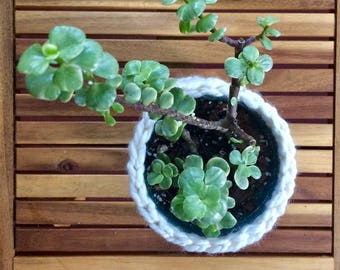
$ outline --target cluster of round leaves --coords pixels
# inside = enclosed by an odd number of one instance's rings
[[[263,28],[263,29],[262,33],[258,36],[258,38],[261,42],[264,48],[268,50],[272,50],[272,42],[268,36],[279,37],[281,34],[278,30],[271,27],[274,24],[279,22],[279,19],[276,18],[272,16],[268,16],[266,17],[258,17],[256,20],[258,25]]]
[[[237,166],[234,176],[234,180],[236,184],[240,189],[245,190],[249,187],[249,182],[248,178],[251,177],[256,180],[260,179],[262,174],[260,169],[255,165],[257,161],[258,155],[260,150],[260,146],[247,146],[242,152],[242,153],[238,150],[234,150],[230,152],[229,157],[230,163]]]
[[[224,64],[224,67],[227,75],[233,78],[240,79],[243,86],[250,83],[257,86],[262,84],[265,76],[265,72],[267,72],[272,69],[273,65],[273,60],[269,55],[265,54],[261,55],[256,47],[250,45],[245,47],[238,57],[231,57],[227,58]]]
[[[199,227],[205,236],[210,237],[218,237],[221,230],[234,227],[237,221],[233,215],[227,210],[235,206],[235,200],[229,196],[229,189],[233,183],[227,179],[230,169],[228,164],[224,159],[217,157],[213,157],[207,162],[205,166],[201,157],[197,155],[189,155],[185,160],[183,166],[183,170],[178,177],[178,192],[171,202],[171,210],[174,215],[181,220],[187,222],[191,222]]]
[[[161,109],[166,110],[172,110],[185,116],[187,116],[193,113],[196,106],[196,102],[194,98],[188,95],[186,95],[182,89],[174,86],[175,80],[169,77],[169,70],[166,66],[154,61],[145,60],[143,61],[133,60],[126,64],[122,72],[122,76],[123,78],[121,87],[124,93],[124,97],[126,101],[133,104],[140,102],[145,106],[156,105]],[[155,130],[157,134],[166,138],[171,141],[177,141],[179,137],[180,137],[185,126],[185,123],[168,116],[163,117],[160,115],[156,115],[150,114],[152,119],[158,120],[155,126]]]
[[[48,39],[43,45],[39,44],[34,44],[25,50],[20,59],[18,65],[18,71],[25,74],[26,85],[30,93],[36,98],[48,100],[59,100],[62,102],[69,102],[75,93],[75,102],[81,106],[87,106],[104,116],[106,121],[110,124],[114,124],[114,120],[110,114],[110,108],[112,107],[120,112],[123,107],[114,102],[116,97],[116,88],[122,80],[118,74],[118,62],[113,56],[103,50],[100,44],[91,39],[87,39],[83,31],[75,27],[65,26],[57,26],[50,31]],[[101,78],[101,82],[96,82],[95,77]]]
[[[170,5],[179,2],[183,2],[178,9],[176,14],[180,21],[179,26],[180,32],[185,34],[188,33],[192,33],[196,32],[201,33],[213,32],[209,37],[209,41],[214,42],[220,40],[224,35],[226,31],[226,27],[224,27],[217,29],[215,27],[218,19],[218,15],[212,14],[203,15],[207,5],[211,4],[215,4],[218,0],[183,0],[185,1],[177,0],[162,0],[163,5]]]
[[[179,171],[183,169],[183,165],[184,161],[181,159],[176,157],[172,163],[168,155],[162,153],[157,154],[157,158],[152,161],[149,171],[147,175],[147,181],[149,185],[158,185],[162,189],[166,190],[173,186],[178,187],[178,179]]]

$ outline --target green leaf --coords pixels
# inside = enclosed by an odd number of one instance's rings
[[[184,169],[192,167],[196,167],[202,169],[203,169],[203,160],[201,156],[195,155],[188,155],[186,158],[184,163],[183,166]]]
[[[57,59],[58,55],[59,57],[59,52],[57,47],[54,45],[47,42],[42,46],[42,52],[46,59],[50,61],[53,60]]]
[[[195,219],[199,219],[203,217],[205,213],[206,209],[206,207],[204,203],[202,202],[197,194],[193,194],[185,198],[183,202],[183,210],[187,221],[192,221]]]
[[[179,126],[178,122],[174,119],[170,117],[167,116],[163,118],[161,129],[162,127],[162,132],[163,136],[169,137],[173,136],[177,133]]]
[[[175,157],[174,160],[175,165],[181,170],[183,170],[184,162],[184,160],[178,157]]]
[[[27,74],[32,74],[36,75],[41,74],[45,72],[49,66],[49,59],[48,61],[42,51],[42,48],[40,44],[33,44],[33,45],[26,49],[19,59],[19,62],[17,68],[19,72]]]
[[[110,111],[105,111],[103,115],[104,117],[104,119],[107,125],[109,126],[113,126],[117,123],[116,122],[115,118],[111,116]]]
[[[211,167],[206,171],[205,176],[205,181],[206,185],[211,185],[220,188],[225,185],[226,180],[226,176],[225,172],[221,169],[217,167]]]
[[[79,65],[83,70],[93,72],[96,68],[98,63],[99,63],[103,56],[103,50],[100,44],[97,42],[93,40],[89,39],[88,38],[84,44],[84,49],[77,57],[70,61],[73,63]]]
[[[87,89],[83,87],[84,88],[78,89],[80,90],[75,91],[75,96],[74,100],[77,105],[82,107],[86,106],[86,97]]]
[[[260,66],[253,66],[255,67],[248,68],[247,73],[247,78],[252,85],[258,86],[262,84],[265,76],[263,68]]]
[[[205,33],[208,32],[215,27],[216,24],[218,19],[218,15],[214,14],[209,14],[205,16],[204,16],[197,22],[196,26],[196,30],[197,32],[201,32]]]
[[[265,27],[267,27],[279,22],[280,20],[272,16],[268,16],[264,18],[262,17],[258,17],[256,20],[258,25],[264,28]]]
[[[258,152],[254,146],[249,146],[245,148],[242,153],[242,159],[246,165],[253,165],[255,164],[257,160]]]
[[[138,86],[134,83],[129,83],[125,86],[124,91],[124,97],[126,101],[133,104],[134,103],[138,102],[141,98],[141,90],[139,86]]]
[[[204,181],[203,183],[204,176],[204,172],[202,169],[195,167],[190,167],[185,169],[184,169],[182,173],[179,175],[178,182],[180,188],[183,192],[183,195],[188,196],[194,194],[198,194],[198,195],[202,194],[202,193],[204,189]]]
[[[227,200],[227,204],[228,208],[234,208],[236,204],[235,199],[231,197],[228,197]]]
[[[163,175],[152,172],[150,173],[148,173],[147,177],[147,181],[149,185],[155,185],[161,183],[164,178],[164,176]]]
[[[159,98],[158,98],[157,102],[161,109],[167,109],[171,108],[174,102],[174,97],[172,93],[170,92],[163,92]]]
[[[258,57],[257,62],[263,69],[264,72],[267,72],[272,69],[273,65],[273,61],[271,57],[269,55],[265,54]]]
[[[61,101],[62,103],[66,103],[68,102],[72,99],[73,95],[74,92],[72,91],[67,92],[63,91],[62,90],[58,98],[60,102]]]
[[[210,42],[214,42],[218,41],[223,37],[225,32],[226,32],[227,28],[225,27],[221,27],[223,28],[220,28],[213,33],[208,37],[208,39]]]
[[[55,26],[49,34],[49,42],[57,47],[59,51],[59,56],[62,60],[67,62],[79,55],[83,51],[86,38],[84,32],[78,28],[70,26]]]
[[[230,152],[229,157],[230,163],[234,165],[238,165],[243,163],[242,157],[240,152],[238,150],[234,150]]]
[[[242,144],[243,142],[243,140],[241,139],[239,139],[232,137],[229,139],[229,143]]]
[[[122,73],[123,76],[128,76],[135,75],[139,74],[141,67],[141,61],[137,60],[132,60],[128,62],[127,62],[124,67]]]
[[[114,79],[117,74],[119,69],[119,65],[116,59],[110,54],[106,52],[103,52],[101,59],[99,60],[95,69],[93,72],[94,75],[107,79]]]
[[[272,47],[272,42],[268,37],[264,36],[260,38],[261,43],[264,48],[268,50],[272,50],[273,46]]]
[[[180,32],[184,34],[191,33],[191,23],[190,19],[189,21],[186,21],[180,20],[179,24],[179,28]]]
[[[246,46],[243,50],[242,52],[242,56],[243,58],[251,63],[257,62],[256,61],[259,56],[259,52],[257,48],[253,46]]]
[[[264,33],[266,35],[272,36],[275,37],[279,37],[281,35],[280,31],[277,30],[272,28],[267,28]]]
[[[212,211],[214,212],[218,211],[220,207],[221,191],[220,187],[212,185],[207,185],[206,187],[204,199],[204,203],[208,206],[208,211]]]
[[[189,115],[193,113],[196,107],[196,101],[193,97],[186,95],[179,103],[178,108],[177,106],[177,111],[182,114],[185,115]]]
[[[171,90],[173,87],[174,89],[174,87],[176,83],[176,79],[172,78],[168,78],[165,82],[164,89],[167,90]]]
[[[117,74],[111,79],[107,79],[106,82],[107,83],[111,85],[113,87],[111,88],[115,88],[119,87],[122,81],[122,76],[118,74]]]
[[[206,167],[208,169],[212,167],[216,167],[221,169],[225,172],[226,176],[228,175],[230,171],[230,167],[226,160],[220,157],[213,157],[207,162]]]
[[[224,66],[225,70],[227,75],[231,77],[232,78],[236,78],[238,79],[243,77],[246,71],[246,67],[243,62],[238,59],[234,57],[230,57],[225,61]]]
[[[158,159],[156,159],[152,161],[151,165],[152,171],[156,173],[161,174],[163,169],[165,165],[165,164],[162,160]]]
[[[102,112],[109,111],[116,97],[116,93],[115,89],[113,89],[111,85],[106,83],[94,83],[91,87],[86,93],[86,102],[87,106],[98,112]]]
[[[157,97],[157,92],[154,88],[150,87],[147,87],[143,89],[141,95],[142,102],[144,106],[147,106],[156,101]]]
[[[172,163],[168,163],[170,164],[166,164],[169,165],[172,169],[173,177],[174,177],[178,176],[179,172],[179,171],[176,165]]]
[[[165,5],[171,5],[179,1],[177,0],[162,0],[162,4]]]
[[[217,225],[215,224],[209,226],[208,227],[203,229],[202,231],[206,237],[211,238],[215,238],[219,236],[220,235],[220,231]]]
[[[111,107],[112,107],[113,110],[118,113],[123,113],[124,111],[124,106],[121,104],[117,102],[114,102]]]
[[[206,5],[205,1],[203,0],[187,0],[187,3],[180,6],[178,10],[177,11],[177,16],[180,20],[185,21],[190,21],[196,18],[202,14],[205,9]]]
[[[227,212],[225,216],[223,218],[220,223],[222,227],[226,229],[231,228],[235,226],[237,222],[236,218],[229,212]]]
[[[234,178],[235,182],[240,189],[245,190],[247,189],[249,185],[248,176],[248,169],[246,165],[240,164],[242,165],[239,165],[234,175]]]
[[[54,83],[63,91],[64,91],[71,92],[69,91],[79,90],[83,85],[83,76],[81,68],[79,66],[72,64],[62,64],[61,67],[56,70],[54,78]]]
[[[261,178],[262,174],[260,169],[256,166],[252,165],[253,166],[249,166],[248,169],[250,173],[250,176],[257,180]]]
[[[183,194],[178,194],[172,199],[171,204],[171,210],[174,215],[181,220],[186,221],[185,214],[184,216],[183,203],[185,199],[185,196],[181,195]]]
[[[174,100],[173,109],[177,110],[179,106],[185,95],[183,89],[176,87],[174,89],[173,87],[170,91],[173,95],[174,96]]]
[[[56,85],[54,84],[53,79],[55,71],[55,69],[49,67],[44,73],[36,75],[37,74],[27,74],[25,78],[26,85],[31,95],[39,99],[48,100],[56,100],[59,96],[61,92],[60,88]]]
[[[164,166],[162,170],[162,174],[166,177],[172,178],[173,177],[173,173],[172,166],[168,164]]]
[[[171,161],[168,155],[164,153],[158,153],[157,156],[157,158],[161,160],[165,163],[167,164],[171,162]]]
[[[166,190],[170,188],[172,184],[172,178],[164,176],[163,180],[160,182],[159,187],[164,190]]]

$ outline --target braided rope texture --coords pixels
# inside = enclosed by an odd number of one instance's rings
[[[146,144],[152,135],[155,121],[149,119],[147,113],[144,113],[141,119],[136,126],[135,132],[133,137],[129,144],[129,149],[130,159],[127,165],[130,182],[130,193],[137,205],[139,212],[148,223],[150,227],[168,241],[182,247],[185,251],[192,252],[220,253],[231,252],[236,252],[248,245],[252,244],[260,240],[264,234],[271,230],[279,217],[283,215],[289,200],[294,191],[297,171],[295,158],[296,150],[287,122],[280,117],[276,109],[268,103],[257,93],[244,87],[240,90],[239,100],[244,102],[249,108],[255,111],[263,118],[267,125],[272,131],[278,145],[278,152],[280,163],[277,185],[270,200],[266,202],[265,209],[258,217],[249,224],[244,225],[236,232],[232,232],[225,236],[214,238],[206,238],[193,233],[184,232],[178,227],[170,223],[157,209],[154,203],[148,194],[144,178],[145,169],[144,164],[146,153]],[[197,98],[205,95],[209,95],[219,97],[224,96],[228,96],[228,91],[230,84],[217,78],[206,78],[195,76],[177,79],[177,86],[182,88],[187,94]]]

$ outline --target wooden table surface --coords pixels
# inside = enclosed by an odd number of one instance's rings
[[[202,35],[184,36],[179,33],[174,7],[163,7],[160,0],[15,0],[4,0],[0,5],[0,68],[7,73],[0,72],[0,265],[0,270],[49,270],[170,269],[277,269],[340,270],[340,157],[339,153],[340,101],[338,96],[340,81],[336,58],[339,52],[336,16],[340,9],[334,0],[257,0],[221,1],[210,9],[219,14],[219,25],[228,25],[228,34],[235,37],[256,34],[259,30],[254,20],[258,16],[273,15],[281,20],[277,27],[283,35],[274,41],[274,49],[271,53],[275,64],[273,71],[269,73],[264,85],[255,89],[261,92],[266,100],[275,105],[280,113],[289,123],[297,148],[298,173],[296,190],[284,216],[279,220],[276,228],[257,243],[237,253],[212,256],[185,253],[178,247],[168,243],[150,229],[138,214],[129,193],[126,166],[128,158],[127,145],[139,116],[137,112],[129,110],[117,117],[118,123],[114,128],[107,127],[93,112],[73,105],[38,101],[26,93],[23,76],[11,72],[18,57],[30,43],[43,41],[53,26],[61,24],[80,27],[92,38],[96,39],[122,63],[132,59],[152,59],[168,64],[174,77],[197,75],[224,78],[223,61],[233,51],[223,44],[209,44]]]

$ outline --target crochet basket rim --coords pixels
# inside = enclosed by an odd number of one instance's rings
[[[239,95],[239,100],[243,102],[248,108],[254,110],[260,115],[272,132],[277,142],[280,165],[277,182],[271,199],[267,201],[265,210],[250,223],[243,226],[237,232],[216,238],[208,238],[192,233],[185,232],[175,225],[170,222],[164,217],[148,194],[144,179],[144,164],[146,153],[146,145],[153,131],[155,121],[149,119],[148,115],[144,113],[142,119],[137,123],[134,135],[129,144],[129,149],[130,159],[127,166],[130,179],[130,192],[132,197],[136,203],[139,212],[147,222],[151,228],[168,241],[182,247],[185,251],[214,253],[235,252],[251,244],[260,240],[264,234],[271,230],[277,220],[285,211],[289,199],[293,193],[295,185],[295,179],[297,171],[295,157],[296,150],[287,122],[280,117],[276,109],[268,103],[257,93],[246,88],[242,88]],[[207,95],[218,97],[228,96],[228,89],[230,84],[217,78],[206,78],[194,76],[178,79],[177,86],[183,88],[186,93],[196,98]]]

